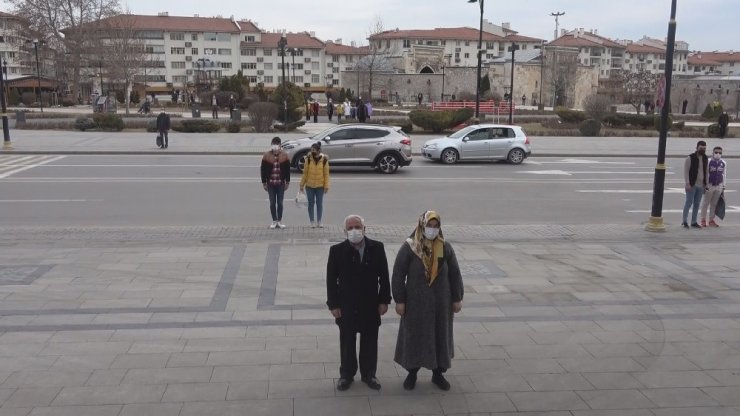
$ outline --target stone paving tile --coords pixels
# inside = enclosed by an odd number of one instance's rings
[[[586,378],[579,374],[528,374],[523,376],[534,391],[538,391],[589,390],[593,390],[594,387]]]
[[[226,394],[229,387],[228,383],[187,383],[183,384],[168,384],[161,402],[192,402],[215,401],[222,401],[226,399]]]
[[[27,407],[46,406],[50,405],[60,392],[63,389],[59,387],[51,387],[47,388],[18,388],[3,404],[4,407]]]
[[[48,371],[20,371],[12,373],[0,386],[0,387],[5,388],[51,387],[78,386],[83,386],[90,376],[92,371],[84,371],[80,372],[74,371],[69,371],[52,370]]]
[[[646,387],[651,389],[660,388],[700,387],[705,387],[718,386],[723,385],[717,379],[707,372],[697,371],[663,371],[655,372],[651,371],[649,372],[632,374],[638,381]]]
[[[124,368],[128,369],[135,368],[143,369],[154,368],[164,368],[171,354],[166,353],[150,354],[143,353],[145,354],[122,354],[118,355],[109,368]]]
[[[178,416],[183,406],[181,403],[156,403],[154,404],[128,404],[123,406],[118,416]]]
[[[209,382],[213,371],[213,367],[183,367],[179,368],[141,369],[130,369],[126,374],[121,385],[128,385],[130,384],[139,385],[152,384],[150,385],[173,383],[186,383]]]
[[[124,404],[137,403],[155,403],[160,402],[166,386],[162,385],[122,385],[118,386],[67,387],[62,389],[53,401],[53,406],[86,405]]]
[[[520,412],[546,411],[569,410],[576,410],[587,409],[588,406],[578,395],[571,391],[562,391],[560,392],[510,392],[506,394]]]
[[[732,386],[730,387],[708,387],[702,388],[702,391],[709,395],[723,406],[740,406],[740,387],[736,386]]]
[[[490,375],[479,375],[469,376],[477,392],[485,393],[492,392],[525,391],[532,391],[532,389],[523,376],[515,374],[494,374]]]
[[[582,391],[577,392],[580,397],[587,403],[590,408],[595,409],[635,409],[648,408],[656,406],[638,390],[632,390],[626,389],[624,390],[604,390]]]
[[[331,398],[300,398],[294,400],[294,416],[328,416],[343,415],[364,416],[372,416],[368,398],[362,397],[335,397]]]
[[[618,410],[597,410],[573,411],[571,416],[655,416],[650,410],[642,409],[620,409]]]
[[[654,403],[660,407],[691,407],[716,406],[720,404],[698,388],[664,388],[660,389],[644,389],[640,391]]]
[[[582,374],[595,388],[600,390],[629,389],[637,389],[645,387],[642,383],[635,378],[631,373],[619,372],[611,373],[607,372],[605,373],[586,373]]]
[[[27,416],[33,409],[31,408],[0,408],[0,416]]]
[[[333,381],[329,379],[322,379],[320,380],[289,380],[269,381],[268,397],[271,399],[276,398],[318,397],[334,397],[335,387]]]
[[[227,365],[247,365],[270,364],[286,364],[290,363],[291,354],[291,350],[279,350],[275,351],[245,351],[223,352],[211,352],[208,357],[207,364],[216,366]]]
[[[43,407],[35,407],[28,416],[116,416],[120,414],[122,406],[118,405],[102,405],[98,406],[65,406]]]
[[[228,389],[226,397],[226,400],[243,400],[268,399],[268,390],[269,384],[264,381],[243,381],[241,382],[232,382],[228,383]]]
[[[381,396],[369,398],[370,406],[373,416],[388,415],[399,415],[398,409],[403,409],[403,412],[410,415],[415,414],[435,414],[433,415],[441,414],[442,410],[439,400],[436,396],[424,396],[415,395],[411,396]]]
[[[293,400],[289,399],[270,399],[268,400],[257,400],[214,402],[203,402],[185,403],[183,406],[179,416],[242,416],[246,415],[253,416],[271,416],[292,415],[294,410]]]

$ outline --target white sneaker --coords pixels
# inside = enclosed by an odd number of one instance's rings
[[[270,229],[274,229],[278,226],[278,222],[277,221],[273,221],[269,227]]]
[[[281,229],[287,228],[286,227],[286,226],[280,222],[278,220],[277,225],[277,227]]]
[[[318,228],[324,228],[324,225],[320,222],[318,222]]]
[[[311,228],[316,228],[316,223],[312,221],[311,222]]]

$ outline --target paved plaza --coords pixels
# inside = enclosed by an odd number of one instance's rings
[[[392,361],[398,318],[389,312],[381,326],[378,378],[384,387],[378,393],[357,382],[346,393],[334,390],[339,364],[338,331],[325,307],[324,271],[329,245],[343,238],[340,227],[332,225],[322,230],[296,226],[280,231],[249,227],[3,227],[0,239],[0,415],[183,415],[515,415],[740,415],[740,226],[683,233],[675,227],[664,234],[647,234],[638,226],[608,225],[456,226],[445,229],[461,263],[466,291],[463,310],[455,320],[456,357],[449,373],[453,390],[444,393],[429,383],[430,372],[422,371],[417,389],[409,393],[400,386],[406,372]],[[385,242],[390,262],[410,228],[404,225],[370,225],[368,234]]]

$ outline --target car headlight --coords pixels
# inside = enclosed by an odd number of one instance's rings
[[[428,144],[430,145],[425,145],[424,148],[428,150],[435,150],[437,149],[437,145],[435,144]]]

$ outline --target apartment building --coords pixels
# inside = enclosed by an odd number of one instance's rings
[[[726,52],[695,52],[688,56],[688,74],[693,75],[740,75],[740,53],[731,50]]]
[[[479,30],[466,27],[412,30],[395,29],[372,35],[368,38],[373,49],[391,60],[398,71],[408,73],[438,73],[442,66],[472,67],[477,66]],[[482,36],[484,53],[483,60],[488,61],[502,56],[507,53],[508,47],[515,43],[523,50],[539,48],[542,44],[543,40],[520,35],[505,24],[499,27],[487,22]]]
[[[656,74],[662,74],[665,70],[665,65],[667,45],[665,41],[648,37],[645,37],[635,42],[627,40],[618,42],[625,45],[626,49],[623,69],[630,72],[639,71],[644,71]],[[673,65],[673,73],[677,75],[683,75],[688,73],[688,66],[689,46],[687,42],[680,41],[676,41],[674,48]]]

